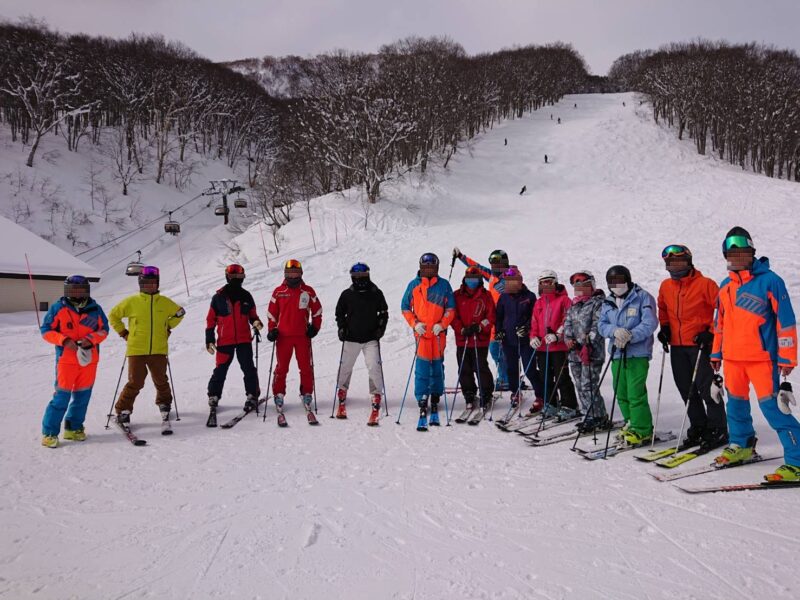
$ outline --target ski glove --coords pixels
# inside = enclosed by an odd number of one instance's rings
[[[432,330],[433,334],[437,336],[442,333],[445,329],[440,323],[436,323],[435,325],[434,323]]]
[[[496,331],[495,333],[494,340],[498,342],[503,342],[506,336],[504,331]]]
[[[459,260],[462,256],[462,254],[459,248],[458,247],[454,247],[453,250],[453,258],[459,258]]]
[[[657,333],[657,338],[660,343],[665,346],[669,345],[671,340],[671,327],[667,324],[663,324],[661,328],[658,334]]]
[[[796,406],[796,401],[794,397],[791,383],[784,381],[780,385],[777,400],[779,410],[784,414],[788,415],[791,414],[791,406]]]
[[[206,344],[206,348],[207,352],[211,355],[214,355],[216,350],[216,345],[212,342],[213,343],[208,343]]]
[[[344,342],[346,338],[347,333],[345,328],[339,328],[338,331],[338,337],[339,341]]]
[[[534,337],[530,339],[530,347],[535,350],[538,350],[542,343],[542,340],[538,337]]]
[[[791,373],[792,372],[794,367],[789,367],[785,366],[779,368],[780,374],[780,375],[784,377],[788,377]]]
[[[719,374],[715,374],[713,377],[711,386],[710,390],[711,396],[715,403],[720,404],[724,401],[723,379]]]
[[[381,327],[376,330],[375,335],[376,339],[379,340],[384,336],[385,332],[385,327]]]
[[[90,339],[88,338],[84,338],[82,339],[77,341],[76,343],[80,348],[85,349],[91,349],[94,345]]]
[[[78,347],[74,340],[68,338],[64,340],[63,344],[63,348],[66,349],[77,351]]]
[[[127,341],[129,333],[127,329],[124,329],[120,332],[119,333],[120,337]]]
[[[622,328],[617,328],[614,332],[615,346],[620,349],[624,349],[631,339],[632,335],[630,331],[626,329]]]
[[[721,361],[717,360],[712,360],[711,359],[710,364],[714,372],[717,373],[720,371],[721,367]]]
[[[710,331],[706,330],[697,334],[692,341],[702,348],[700,349],[709,351],[712,346],[714,338],[714,334]]]
[[[414,330],[417,335],[421,336],[425,335],[426,331],[426,327],[424,323],[420,322],[417,322],[414,327]]]
[[[521,325],[516,328],[516,335],[520,338],[524,338],[528,337],[530,331],[530,327],[526,325]]]
[[[267,335],[267,340],[271,342],[275,342],[278,338],[279,334],[279,332],[277,328],[276,328],[269,330],[269,331]]]
[[[260,332],[263,328],[263,324],[260,320],[256,319],[257,320],[253,321],[253,328],[254,326],[256,330]]]
[[[558,339],[557,335],[553,333],[549,333],[545,336],[544,341],[548,344],[557,343]]]
[[[307,337],[309,338],[313,338],[317,335],[318,331],[316,327],[312,324],[308,324],[306,332]]]

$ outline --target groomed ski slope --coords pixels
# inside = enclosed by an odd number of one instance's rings
[[[718,280],[724,276],[720,239],[736,223],[750,229],[760,255],[768,255],[800,307],[800,271],[797,260],[800,186],[744,172],[695,153],[692,143],[654,125],[632,95],[580,95],[494,129],[451,160],[450,168],[385,186],[385,198],[370,212],[366,232],[359,203],[333,195],[311,202],[317,253],[303,212],[283,230],[284,246],[266,268],[257,227],[222,246],[224,228],[190,232],[183,239],[192,294],[187,300],[173,239],[147,260],[162,267],[163,291],[186,306],[188,316],[171,337],[171,361],[181,418],[171,438],[162,437],[149,381],[137,402],[132,425],[148,445],[136,449],[117,431],[103,429],[125,347],[114,334],[103,346],[100,370],[86,425],[90,440],[49,450],[39,446],[39,422],[52,390],[53,350],[37,336],[29,315],[2,316],[2,434],[0,438],[0,598],[240,598],[547,598],[667,599],[798,598],[795,557],[800,547],[797,490],[690,496],[646,475],[655,468],[633,460],[629,452],[606,461],[585,461],[560,445],[531,449],[517,434],[501,432],[488,422],[416,432],[414,402],[407,402],[400,425],[394,425],[413,353],[413,339],[399,312],[400,298],[422,252],[438,252],[444,277],[453,245],[483,261],[495,247],[505,248],[533,287],[538,270],[552,268],[564,279],[578,268],[591,268],[601,281],[611,263],[628,264],[636,281],[654,294],[665,275],[659,250],[671,241],[689,245],[702,272]],[[270,290],[280,281],[280,258],[301,258],[307,282],[316,288],[325,309],[323,329],[314,342],[320,427],[307,426],[296,394],[298,375],[290,374],[286,429],[277,429],[272,406],[265,422],[250,415],[232,430],[207,429],[205,388],[214,360],[203,351],[204,320],[210,294],[221,284],[224,261],[242,261],[263,319]],[[368,262],[393,311],[383,346],[390,416],[369,429],[366,373],[360,360],[352,382],[347,422],[329,419],[340,348],[332,318],[337,295],[349,283],[347,268],[358,260]],[[682,480],[697,485],[756,481],[780,461]],[[683,411],[667,363],[659,429],[678,429]],[[136,287],[121,273],[106,278],[96,293],[106,310]],[[240,371],[231,367],[219,417],[222,424],[244,401]],[[762,452],[778,452],[778,442],[753,403]],[[651,364],[649,387],[654,408],[661,351]],[[260,346],[261,389],[266,387],[270,345]],[[446,356],[448,386],[456,382],[452,334]],[[457,286],[464,269],[457,264],[451,281]],[[505,393],[494,414],[500,416],[509,402]],[[602,390],[610,406],[609,381]]]

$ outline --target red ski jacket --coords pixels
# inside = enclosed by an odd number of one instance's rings
[[[313,288],[303,283],[297,288],[289,288],[284,282],[273,291],[268,309],[268,331],[277,328],[281,335],[292,336],[306,335],[307,326],[310,318],[314,327],[319,331],[322,323],[322,306]]]
[[[530,338],[539,337],[543,342],[540,351],[567,351],[567,347],[564,341],[563,332],[563,325],[568,311],[572,303],[563,285],[558,284],[555,292],[551,294],[542,294],[534,305],[531,322]],[[544,338],[550,332],[555,333],[558,337],[557,341],[546,346],[544,344]]]
[[[463,285],[454,293],[456,306],[455,316],[451,324],[454,330],[457,346],[480,347],[488,347],[495,322],[495,303],[490,292],[482,286],[472,290]],[[461,329],[473,324],[480,324],[480,329],[475,343],[472,336],[465,338],[461,333]]]
[[[228,346],[252,342],[251,324],[259,318],[253,297],[247,290],[231,288],[227,285],[218,290],[212,298],[206,321],[206,343],[215,343],[214,332],[216,327],[217,337],[216,342],[217,346]]]

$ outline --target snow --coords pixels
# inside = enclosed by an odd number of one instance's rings
[[[0,237],[7,249],[0,257],[0,274],[28,274],[28,268],[26,262],[26,254],[33,275],[64,276],[71,274],[81,274],[91,278],[100,278],[100,271],[4,217],[0,216]]]
[[[584,461],[562,444],[535,449],[486,422],[477,427],[455,425],[417,434],[413,402],[405,404],[400,426],[395,424],[413,353],[413,340],[399,310],[400,297],[423,251],[438,252],[444,277],[453,244],[482,261],[494,247],[506,249],[530,282],[543,269],[555,269],[564,281],[572,271],[589,268],[601,279],[610,264],[628,264],[636,281],[654,294],[665,274],[659,250],[670,242],[687,243],[699,268],[717,281],[725,275],[719,242],[731,225],[744,225],[797,299],[800,288],[800,266],[797,262],[800,187],[742,171],[696,153],[693,145],[650,123],[631,95],[569,96],[556,106],[498,126],[455,156],[448,169],[385,184],[385,198],[370,208],[366,230],[357,191],[323,197],[311,203],[316,253],[303,209],[282,231],[283,245],[266,266],[257,226],[235,237],[211,218],[187,223],[181,238],[191,294],[186,297],[175,239],[164,237],[146,259],[162,268],[163,292],[186,306],[188,316],[171,337],[171,361],[181,418],[171,438],[162,438],[149,382],[139,397],[132,423],[149,445],[135,449],[116,431],[103,429],[123,359],[124,345],[115,335],[106,342],[87,422],[89,441],[49,450],[39,447],[39,420],[51,393],[53,350],[37,336],[32,323],[9,315],[0,320],[5,349],[0,371],[3,383],[0,488],[0,598],[82,598],[560,598],[796,598],[800,592],[791,562],[800,542],[796,494],[790,491],[689,496],[647,475],[654,467],[632,460],[630,452],[605,461]],[[203,350],[204,319],[210,294],[221,284],[223,263],[241,261],[263,318],[271,289],[279,282],[281,261],[291,256],[303,260],[306,281],[317,290],[325,310],[323,328],[314,343],[320,427],[307,427],[296,396],[297,374],[289,374],[288,429],[277,429],[272,406],[265,422],[250,415],[232,430],[206,429],[206,384],[214,362]],[[367,261],[392,310],[383,348],[390,416],[377,429],[364,426],[369,412],[365,369],[360,360],[354,373],[347,421],[329,420],[340,347],[333,322],[333,307],[355,261]],[[94,292],[106,310],[136,287],[121,265],[108,271]],[[659,428],[677,430],[684,412],[666,362]],[[696,485],[756,481],[779,461],[689,479]],[[219,421],[231,417],[245,398],[236,365],[229,373]],[[762,452],[778,453],[778,441],[752,403]],[[649,374],[650,403],[655,406],[660,356],[657,352]],[[261,344],[261,386],[266,389],[270,345]],[[136,249],[130,245],[103,256],[102,269]],[[448,383],[454,383],[456,370],[451,336],[446,358]],[[456,265],[452,282],[460,280],[464,268]],[[505,394],[494,416],[508,407]],[[610,405],[610,381],[602,389]]]

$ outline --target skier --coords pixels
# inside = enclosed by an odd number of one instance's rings
[[[557,120],[557,123],[560,124],[561,124],[561,120],[560,116]]]
[[[606,279],[611,295],[602,304],[598,330],[603,337],[609,339],[609,351],[613,353],[612,369],[613,383],[620,409],[626,424],[618,435],[619,440],[630,445],[641,445],[651,440],[653,433],[652,416],[648,402],[646,383],[654,340],[654,333],[658,324],[655,299],[645,290],[633,282],[628,267],[616,265],[607,270]]]
[[[428,421],[428,399],[430,399],[430,425],[439,426],[438,405],[441,396],[444,392],[444,371],[443,358],[446,340],[446,331],[455,316],[455,301],[452,289],[448,281],[438,277],[439,258],[434,253],[425,253],[420,257],[418,276],[409,283],[402,299],[401,308],[404,317],[414,331],[416,342],[415,379],[415,395],[420,411],[418,430],[427,431]]]
[[[251,325],[258,331],[262,331],[263,325],[258,315],[255,302],[251,294],[242,287],[245,276],[245,269],[240,264],[230,264],[225,269],[226,285],[219,289],[212,298],[206,321],[205,339],[207,352],[212,355],[216,354],[216,365],[208,384],[208,403],[211,408],[216,408],[220,400],[227,373],[235,355],[243,372],[246,397],[244,410],[249,412],[256,409],[260,392],[258,376],[253,360]],[[215,340],[215,328],[217,336]]]
[[[286,378],[293,353],[297,362],[300,374],[300,392],[309,423],[317,423],[311,408],[313,399],[314,381],[311,340],[319,332],[322,322],[322,306],[313,288],[304,283],[302,266],[299,260],[291,259],[284,262],[284,281],[272,293],[268,309],[268,340],[276,343],[276,364],[273,375],[272,391],[277,412],[282,414],[286,390]]]
[[[42,423],[42,445],[49,448],[57,448],[62,419],[64,422],[64,440],[86,441],[84,421],[95,380],[99,354],[98,345],[104,341],[108,334],[108,321],[102,309],[90,296],[90,282],[85,276],[73,275],[65,279],[63,296],[51,306],[40,328],[43,339],[56,346],[56,377],[54,394],[45,411]]]
[[[684,245],[674,244],[663,248],[662,257],[670,276],[661,283],[657,299],[660,328],[657,338],[666,347],[671,346],[670,359],[674,381],[684,402],[688,402],[687,412],[689,424],[685,441],[686,446],[700,445],[703,450],[710,450],[727,444],[728,440],[724,406],[715,402],[711,396],[712,371],[709,360],[713,336],[712,332],[715,307],[719,290],[717,284],[694,267],[691,251]],[[694,376],[695,363],[698,368]]]
[[[484,280],[488,282],[488,290],[496,306],[504,289],[503,273],[509,266],[509,260],[506,252],[499,249],[492,251],[488,258],[489,268],[481,265],[471,258],[465,255],[456,246],[453,250],[453,255],[468,267],[474,266],[479,269]],[[489,352],[497,368],[497,375],[494,388],[498,391],[508,391],[507,369],[504,354],[503,356],[501,341],[494,339],[494,328],[489,346]]]
[[[507,146],[508,145],[508,141],[507,138],[504,138],[504,146]]]
[[[346,399],[355,362],[359,354],[363,353],[369,377],[369,385],[372,402],[372,410],[368,421],[368,425],[378,425],[384,384],[379,340],[383,337],[388,321],[388,307],[383,293],[371,280],[369,267],[363,263],[355,263],[350,270],[352,285],[341,293],[335,311],[339,339],[343,344],[337,384],[338,408],[336,418],[346,419]]]
[[[126,426],[129,422],[135,399],[143,386],[149,371],[156,390],[156,401],[163,421],[168,422],[173,399],[167,374],[168,366],[168,338],[172,331],[182,320],[186,310],[167,297],[159,294],[160,272],[156,266],[144,266],[138,277],[139,293],[125,298],[109,312],[109,321],[114,330],[127,342],[128,380],[115,405],[117,422]],[[127,319],[127,328],[123,323],[122,319]]]
[[[784,449],[784,465],[765,477],[769,481],[800,481],[800,424],[791,413],[791,405],[795,404],[790,385],[785,380],[797,365],[797,337],[795,317],[784,281],[770,269],[768,257],[755,258],[756,250],[749,233],[741,227],[734,227],[726,234],[722,247],[730,275],[722,282],[718,300],[711,362],[715,371],[719,371],[723,364],[728,401],[727,406],[730,444],[715,461],[719,465],[735,464],[753,457],[756,440],[749,401],[750,385],[754,387],[759,406],[770,426],[776,430]],[[785,377],[779,387],[779,376]]]
[[[523,185],[519,194],[519,195],[523,195],[526,191],[527,189],[526,185]]]
[[[548,161],[548,156],[546,153],[544,156],[544,161],[547,165]]]
[[[570,276],[570,283],[573,287],[574,293],[573,302],[567,313],[564,323],[564,340],[570,351],[568,357],[570,369],[577,389],[577,394],[586,417],[577,428],[582,432],[608,428],[609,423],[603,398],[599,388],[599,381],[605,359],[605,350],[602,336],[598,332],[599,317],[605,295],[602,289],[596,289],[594,276],[589,270],[581,270]]]
[[[530,414],[540,413],[544,406],[542,382],[533,359],[534,353],[529,344],[529,338],[532,314],[537,296],[524,285],[522,274],[516,266],[511,266],[504,272],[505,288],[497,304],[496,313],[496,328],[495,339],[501,342],[507,368],[507,376],[511,392],[511,405],[514,409],[519,406],[521,399],[520,388],[520,361],[522,362],[525,373],[532,385],[535,393],[535,399],[530,409]]]
[[[537,351],[536,361],[546,392],[545,402],[547,403],[545,410],[547,416],[555,416],[560,420],[566,420],[580,415],[573,385],[568,372],[566,373],[568,347],[564,341],[563,330],[564,321],[571,304],[569,297],[564,286],[558,282],[557,274],[551,270],[545,270],[539,275],[538,282],[539,297],[533,308],[530,326],[530,347]],[[558,392],[558,399],[555,403],[551,401],[556,395],[556,388]]]
[[[455,332],[457,360],[461,375],[459,380],[463,393],[467,410],[481,409],[485,412],[490,404],[494,388],[492,375],[487,362],[488,350],[495,319],[495,303],[490,293],[483,286],[483,276],[479,267],[471,266],[466,269],[461,287],[454,293],[456,309],[452,325]],[[476,394],[480,394],[478,403]],[[474,381],[477,376],[478,384]]]

